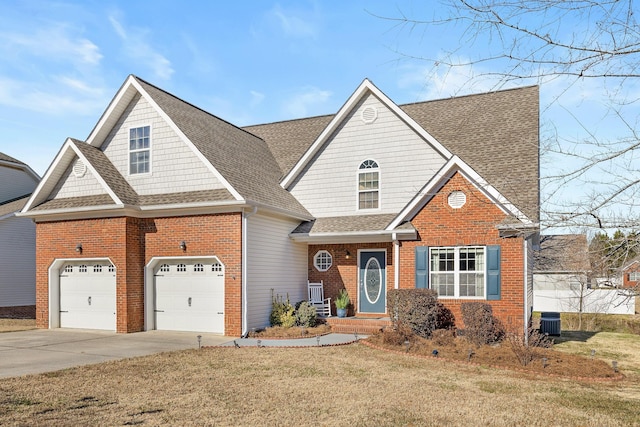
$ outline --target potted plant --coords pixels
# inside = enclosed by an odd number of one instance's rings
[[[342,289],[338,295],[335,300],[335,304],[337,311],[337,317],[346,317],[347,309],[350,302],[350,299],[346,289]]]

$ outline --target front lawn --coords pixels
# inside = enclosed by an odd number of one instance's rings
[[[640,425],[640,376],[631,374],[622,382],[600,383],[579,382],[478,366],[451,364],[442,360],[417,358],[373,349],[360,344],[336,347],[288,348],[224,347],[182,351],[76,368],[47,374],[0,380],[0,424],[21,425],[337,425],[363,426],[436,425],[577,425],[619,426]]]

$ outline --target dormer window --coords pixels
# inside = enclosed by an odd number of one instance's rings
[[[129,138],[129,156],[130,174],[141,174],[150,172],[150,126],[142,126],[144,127],[132,128],[130,129]]]
[[[371,209],[377,209],[379,206],[379,168],[377,163],[373,160],[368,159],[362,162],[359,167],[358,176],[358,210]]]

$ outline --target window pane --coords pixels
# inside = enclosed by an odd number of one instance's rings
[[[372,209],[378,207],[378,191],[372,191],[370,192],[363,192],[359,193],[359,209]]]

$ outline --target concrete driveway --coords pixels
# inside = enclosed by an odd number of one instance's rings
[[[106,331],[66,329],[41,330],[0,333],[0,378],[14,377],[29,374],[44,373],[82,365],[94,364],[112,360],[141,356],[170,351],[198,348],[197,335],[201,335],[201,346],[221,345],[234,339],[206,333],[190,332],[151,331],[127,334],[118,334]]]

